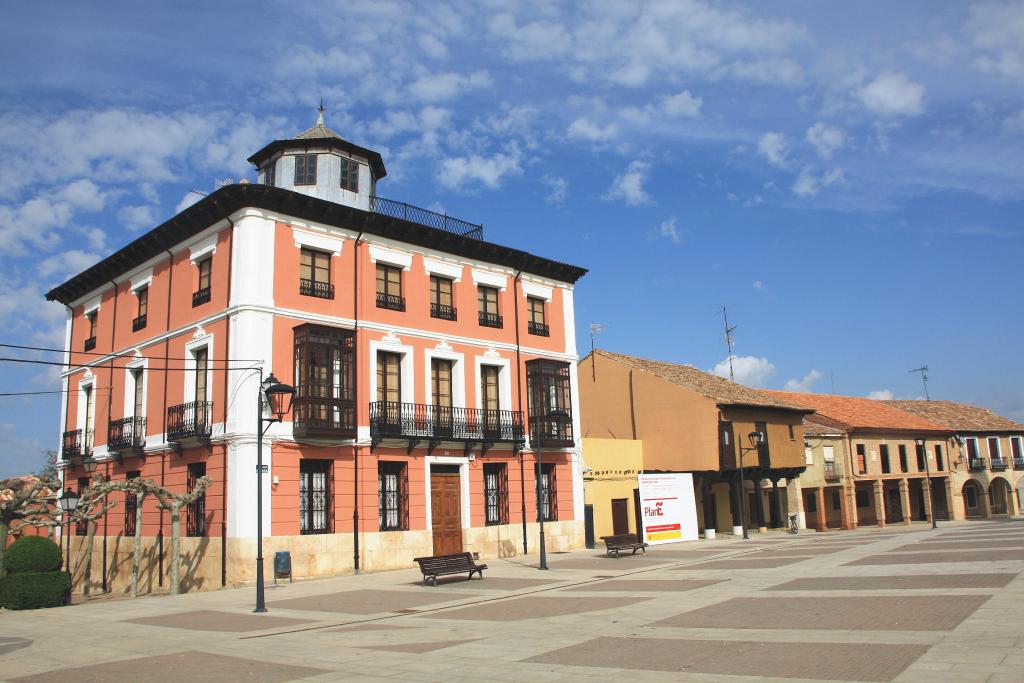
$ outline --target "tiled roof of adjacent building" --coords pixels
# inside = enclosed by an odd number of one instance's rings
[[[803,421],[804,432],[806,436],[826,436],[843,434],[845,430],[826,418],[822,418],[817,413],[811,416],[806,416]]]
[[[823,394],[766,390],[766,393],[785,401],[815,409],[820,417],[826,418],[847,429],[865,429],[899,431],[951,431],[949,428],[873,399]]]
[[[1024,432],[1024,424],[999,415],[988,409],[956,402],[939,400],[889,400],[886,404],[960,432]]]
[[[601,350],[594,353],[629,366],[649,372],[657,376],[715,400],[722,405],[751,406],[809,412],[814,411],[769,395],[762,391],[746,387],[688,365],[669,363]]]

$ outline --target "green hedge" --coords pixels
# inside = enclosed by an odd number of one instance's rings
[[[57,544],[48,538],[39,536],[23,536],[6,549],[4,563],[7,573],[52,572],[59,570],[61,565],[61,551]]]
[[[13,610],[31,609],[61,606],[65,604],[67,594],[70,587],[70,577],[65,571],[39,573],[16,573],[0,578],[0,606]]]

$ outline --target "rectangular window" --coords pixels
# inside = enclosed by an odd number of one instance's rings
[[[905,473],[909,471],[908,462],[907,449],[904,444],[898,444],[898,453],[901,471]]]
[[[487,525],[499,525],[508,523],[508,493],[507,470],[506,463],[489,463],[484,465],[485,521]]]
[[[887,445],[883,444],[879,446],[882,471],[884,473],[891,473],[891,467],[889,457],[889,450]]]
[[[557,521],[558,516],[557,511],[557,484],[555,475],[556,469],[553,463],[541,464],[541,511],[544,521]]]
[[[198,403],[207,401],[208,354],[208,347],[201,347],[193,351],[193,355],[195,363],[195,391],[193,400]],[[197,421],[199,416],[199,409],[197,405]]]
[[[528,410],[529,426],[534,449],[544,446],[570,446],[574,445],[572,407],[570,391],[569,363],[545,359],[527,360]]]
[[[969,461],[972,463],[981,459],[978,450],[977,439],[972,438],[966,440],[966,444]]]
[[[501,328],[503,324],[502,316],[499,314],[498,301],[498,289],[493,287],[485,286],[478,286],[478,308],[479,324],[486,327]]]
[[[500,367],[485,365],[481,367],[481,407],[487,411],[500,411],[499,390]]]
[[[205,493],[187,506],[186,517],[187,537],[201,537],[206,535],[205,502]],[[188,465],[187,474],[187,491],[191,493],[195,488],[198,480],[206,475],[206,463],[193,463]]]
[[[317,155],[313,154],[295,155],[295,173],[294,186],[309,185],[316,185],[317,167]]]
[[[266,165],[263,170],[264,178],[264,184],[271,186],[276,186],[276,160]]]
[[[921,444],[915,444],[915,452],[917,463],[917,468],[919,472],[924,472],[928,469],[926,461],[926,444],[922,442]]]
[[[129,492],[125,492],[124,509],[124,537],[134,537],[136,533],[136,529],[138,502],[136,494]],[[129,471],[126,475],[126,480],[130,481],[140,477],[140,471]]]
[[[805,447],[805,465],[813,465],[813,450],[809,447]]]
[[[1022,453],[1022,448],[1021,437],[1010,437],[1011,454],[1013,461],[1014,468],[1020,468],[1024,467],[1024,453]]]
[[[347,436],[355,431],[354,389],[354,333],[349,330],[305,324],[294,329],[294,373],[296,393],[293,403],[294,415],[293,427],[305,436],[317,431],[328,436]]]
[[[407,513],[407,493],[406,464],[402,462],[395,462],[379,461],[378,466],[378,491],[379,527],[381,531],[403,530],[408,528]]]
[[[856,444],[856,451],[858,470],[860,474],[867,474],[867,463],[865,445],[863,444]]]
[[[755,431],[760,432],[763,436],[760,446],[758,448],[758,457],[759,463],[762,467],[766,467],[770,466],[769,434],[765,422],[755,422]]]
[[[93,311],[85,315],[88,326],[88,335],[84,343],[84,351],[90,351],[94,349],[96,345],[96,335],[98,311]]]
[[[431,359],[431,401],[433,408],[433,420],[435,427],[435,437],[451,436],[452,420],[452,373],[453,363],[449,359]]]
[[[331,254],[306,248],[302,248],[300,252],[300,295],[329,299],[334,299],[334,288],[331,282]]]
[[[144,391],[144,370],[141,368],[131,370],[133,385],[133,404],[134,408],[133,417],[138,418],[145,416]]]
[[[378,308],[400,311],[405,311],[405,300],[402,295],[401,268],[379,263],[376,267],[376,304]]]
[[[545,300],[533,297],[527,297],[528,309],[528,333],[541,336],[549,336],[549,328],[546,323],[545,310]]]
[[[192,306],[196,307],[210,301],[211,295],[211,284],[212,258],[207,257],[197,263],[198,275],[197,289],[193,294],[193,299]]]
[[[147,324],[148,314],[148,286],[144,286],[135,291],[137,302],[137,315],[132,324],[132,331],[138,331],[145,328]]]
[[[998,437],[990,437],[987,439],[988,451],[990,460],[995,461],[1001,461],[1001,452]]]
[[[944,464],[942,447],[939,443],[934,446],[934,450],[936,466],[937,471],[944,471]]]
[[[330,510],[331,497],[330,492],[330,477],[332,460],[301,459],[299,477],[300,534],[322,534],[331,532],[332,517]]]
[[[392,403],[402,403],[401,386],[401,358],[400,354],[380,351],[377,356],[377,400]]]
[[[795,441],[795,433],[794,426],[791,424],[786,426],[788,426],[788,432],[789,440],[794,441]]]
[[[430,293],[431,317],[448,320],[457,320],[457,314],[453,299],[453,281],[448,278],[432,275],[430,278]]]
[[[359,175],[359,163],[351,159],[341,158],[340,188],[354,192],[358,192],[359,187],[358,183]]]

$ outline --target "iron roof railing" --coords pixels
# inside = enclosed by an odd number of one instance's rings
[[[473,224],[453,217],[401,202],[376,196],[370,196],[370,211],[379,214],[423,225],[473,239],[483,240],[483,224]]]

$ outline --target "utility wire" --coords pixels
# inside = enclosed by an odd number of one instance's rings
[[[61,349],[23,345],[0,343],[0,348],[6,348],[58,353],[68,353],[104,357],[110,357],[113,359],[124,357],[134,358],[134,350],[118,353],[91,352],[83,351],[76,351],[68,349]],[[225,362],[257,363],[262,361],[255,359],[229,359]],[[176,360],[189,361],[194,359],[185,357],[168,357],[167,360]],[[163,359],[163,356],[142,356],[148,358]]]
[[[45,391],[23,392],[4,392],[0,393],[0,397],[9,397],[30,396],[45,395],[60,394],[85,393],[81,390],[77,389],[70,389],[66,391],[61,390]],[[94,391],[105,393],[109,393],[112,389],[108,387],[106,388],[100,388]]]
[[[26,359],[7,357],[0,357],[0,362],[8,362],[41,365],[65,367],[72,369],[104,369],[104,365],[96,366],[74,365],[58,361],[52,361],[32,359]],[[219,366],[217,361],[208,360],[206,366],[206,370],[241,370],[252,369],[259,366],[246,365],[240,366]],[[198,368],[194,365],[189,367],[172,367],[168,366],[154,367],[147,367],[151,371],[194,371]],[[150,358],[151,361],[161,361],[163,358]]]

